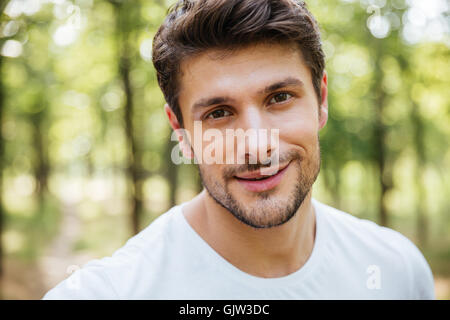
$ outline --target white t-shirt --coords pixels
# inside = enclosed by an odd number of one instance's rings
[[[259,299],[434,299],[434,285],[432,273],[424,257],[413,243],[398,232],[355,217],[319,202],[313,198],[312,202],[316,213],[316,236],[312,252],[306,263],[298,270],[286,276],[275,278],[263,278],[251,275],[237,268],[222,257],[199,236],[189,224],[182,213],[182,204],[172,208],[131,239],[111,256],[90,261],[47,293],[42,299]]]

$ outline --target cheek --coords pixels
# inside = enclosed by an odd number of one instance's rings
[[[223,170],[222,165],[216,165],[200,164],[199,167],[202,173],[203,177],[210,181],[222,182],[222,178]]]
[[[280,132],[280,139],[289,144],[299,145],[305,148],[310,145],[315,143],[317,139],[318,129],[318,116],[312,112],[297,112],[284,117],[283,122],[279,124]]]

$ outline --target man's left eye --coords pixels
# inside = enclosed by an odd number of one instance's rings
[[[292,96],[288,93],[279,93],[277,94],[271,98],[270,102],[271,104],[276,103],[280,103],[290,99]]]

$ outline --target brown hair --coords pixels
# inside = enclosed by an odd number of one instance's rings
[[[167,102],[175,114],[182,127],[183,121],[178,101],[180,65],[183,58],[189,57],[209,49],[219,49],[230,50],[261,42],[270,42],[297,43],[301,50],[306,64],[310,69],[314,88],[319,101],[321,101],[321,82],[325,65],[324,54],[321,47],[320,32],[317,22],[307,8],[303,1],[295,0],[179,0],[169,11],[165,20],[154,37],[152,53],[153,63],[157,73],[157,80]]]

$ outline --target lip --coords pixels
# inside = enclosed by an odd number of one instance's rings
[[[290,161],[284,168],[280,170],[275,174],[266,179],[253,181],[251,180],[243,180],[246,179],[252,179],[262,177],[259,170],[255,172],[244,175],[237,176],[233,177],[247,190],[253,192],[261,192],[269,190],[275,188],[281,181],[283,176],[290,164]]]

